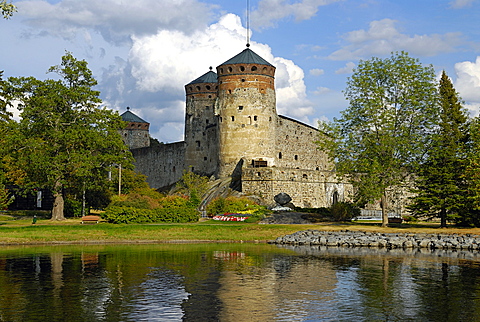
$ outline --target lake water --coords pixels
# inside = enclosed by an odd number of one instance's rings
[[[25,247],[3,247],[0,251],[0,321],[426,321],[480,321],[480,256],[475,253],[463,252],[387,251],[383,250],[306,247],[284,247],[262,244],[165,244],[161,245],[144,245]]]

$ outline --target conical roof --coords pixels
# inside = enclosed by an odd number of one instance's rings
[[[216,83],[217,81],[217,74],[214,72],[210,70],[210,71],[206,73],[194,80],[188,84],[186,85],[201,83]]]
[[[121,115],[123,121],[129,122],[144,123],[149,123],[147,122],[136,115],[134,113],[130,112],[129,108],[127,108],[127,111],[122,114]]]
[[[228,60],[219,66],[233,64],[256,64],[272,66],[273,68],[273,65],[272,65],[249,48],[247,48],[232,58]]]

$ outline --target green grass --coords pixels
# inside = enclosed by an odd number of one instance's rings
[[[80,219],[68,219],[64,221],[58,222],[40,218],[34,226],[32,223],[32,218],[12,219],[0,218],[0,244],[6,245],[19,244],[49,244],[64,243],[68,244],[83,243],[121,243],[168,242],[185,241],[196,242],[201,241],[262,242],[274,239],[278,237],[298,231],[310,229],[323,230],[354,230],[382,232],[439,233],[480,234],[480,228],[468,229],[454,228],[438,229],[438,223],[427,223],[401,224],[386,228],[380,227],[380,223],[361,223],[357,222],[339,223],[326,223],[306,225],[266,225],[253,223],[223,222],[210,220],[196,223],[182,224],[115,224],[103,223],[82,225]]]

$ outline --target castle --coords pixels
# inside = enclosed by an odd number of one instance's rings
[[[172,185],[180,179],[184,170],[211,177],[220,178],[231,177],[236,183],[236,189],[246,194],[253,194],[271,202],[274,196],[282,192],[289,194],[295,206],[306,207],[327,207],[351,194],[350,188],[335,179],[332,163],[328,161],[326,154],[318,149],[315,141],[322,139],[318,129],[285,116],[278,115],[276,111],[276,98],[274,80],[276,68],[253,51],[247,45],[246,49],[217,67],[215,72],[211,70],[186,85],[186,104],[184,141],[168,144],[150,144],[148,132],[149,124],[128,110],[122,114],[123,120],[129,123],[122,133],[125,141],[130,148],[135,159],[136,171],[145,174],[151,187],[158,189]]]

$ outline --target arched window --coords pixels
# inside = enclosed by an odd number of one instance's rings
[[[252,66],[251,69],[251,71],[256,71],[257,69],[257,67],[256,66]]]
[[[244,66],[240,66],[240,71],[244,72],[245,71],[245,67]]]
[[[279,152],[278,158],[281,159],[282,159],[282,152]]]

